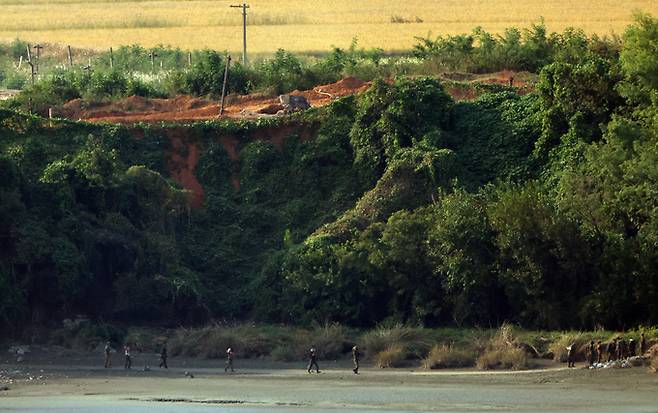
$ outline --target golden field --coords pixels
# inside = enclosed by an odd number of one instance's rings
[[[543,17],[549,31],[560,31],[569,26],[581,28],[587,32],[605,35],[614,33],[621,34],[631,20],[634,10],[658,15],[658,0],[550,0],[406,0],[251,0],[249,9],[248,50],[255,53],[269,53],[281,48],[297,52],[325,51],[334,46],[347,47],[355,36],[362,47],[380,47],[388,51],[407,49],[415,43],[414,37],[469,32],[477,25],[497,34],[509,26],[526,27]],[[162,44],[188,49],[211,48],[236,52],[242,50],[241,11],[228,6],[239,2],[190,0],[167,1],[151,0],[0,0],[0,43],[18,38],[34,42],[69,44],[76,47],[100,49],[125,44],[141,44],[147,47]],[[405,21],[397,24],[391,20]]]

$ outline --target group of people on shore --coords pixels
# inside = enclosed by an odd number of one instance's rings
[[[648,349],[645,334],[641,333],[639,343],[632,339],[627,340],[622,336],[617,336],[606,345],[599,340],[596,344],[594,340],[590,340],[588,351],[588,361],[590,366],[599,363],[615,361],[620,360],[624,360],[637,355],[644,355]],[[567,347],[567,357],[568,367],[575,367],[575,360],[576,354],[575,342]]]
[[[313,368],[319,375],[320,371],[317,359],[317,350],[312,346],[309,351],[309,361],[307,369],[308,373],[312,373]],[[132,366],[132,361],[131,352],[132,348],[130,344],[126,343],[123,348],[124,356],[124,369],[129,370]],[[233,365],[235,354],[232,348],[228,347],[226,351],[227,357],[224,370],[226,372],[230,371],[235,372]],[[169,369],[167,363],[168,355],[167,345],[165,342],[160,349],[159,358],[160,359],[159,368]],[[352,359],[354,367],[352,370],[355,374],[359,374],[359,368],[360,352],[358,346],[354,345],[352,349]],[[104,368],[111,368],[111,357],[112,349],[110,341],[107,341],[104,348]]]
[[[625,340],[623,336],[618,336],[606,345],[599,340],[596,344],[594,340],[590,340],[588,351],[588,361],[590,366],[598,363],[609,362],[619,360],[624,360],[637,355],[644,355],[647,351],[647,342],[644,333],[641,333],[639,343],[633,339]],[[308,373],[312,373],[314,369],[316,373],[320,373],[318,362],[317,350],[312,346],[309,351],[309,360],[307,368]],[[359,363],[361,354],[359,348],[355,344],[352,348],[353,373],[359,375]],[[228,347],[226,351],[226,361],[224,371],[229,371],[234,372],[234,362],[235,354],[232,348]],[[123,348],[124,358],[124,369],[129,370],[132,366],[131,350],[132,350],[131,344],[126,343]],[[569,368],[575,367],[576,351],[576,345],[574,343],[567,347],[567,360]],[[161,347],[159,354],[160,363],[158,367],[167,369],[168,352],[166,342]],[[105,357],[104,368],[111,368],[111,343],[107,341],[104,348],[104,355]]]

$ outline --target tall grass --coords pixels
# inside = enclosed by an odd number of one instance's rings
[[[399,367],[403,367],[409,364],[406,356],[405,351],[401,346],[397,345],[392,345],[377,353],[375,357],[375,365],[381,368]]]
[[[399,325],[391,327],[381,327],[366,333],[361,339],[366,354],[376,357],[379,353],[401,354],[404,359],[415,358],[419,359],[425,356],[435,342],[433,338],[433,332],[430,330]]]
[[[424,367],[428,369],[454,368],[459,367],[469,367],[475,365],[477,350],[470,348],[458,348],[454,346],[444,344],[442,345],[437,345],[433,347],[423,362]]]
[[[240,358],[254,358],[264,356],[271,356],[274,360],[288,361],[305,359],[311,346],[318,350],[318,356],[322,359],[338,359],[351,348],[347,330],[343,326],[331,324],[308,329],[278,326],[267,326],[247,324],[230,326],[218,324],[195,329],[179,329],[172,338],[170,342],[170,351],[172,355],[177,355],[215,359],[225,357],[225,350],[231,346]]]
[[[476,361],[476,366],[480,369],[484,370],[493,369],[511,369],[518,370],[528,368],[528,357],[525,351],[517,346],[517,341],[513,326],[504,323],[499,329],[497,334],[492,338],[484,351]]]

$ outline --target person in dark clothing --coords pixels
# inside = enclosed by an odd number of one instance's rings
[[[617,358],[618,360],[622,360],[626,358],[627,356],[626,342],[624,338],[620,336],[619,338],[618,336],[617,347]]]
[[[608,344],[607,353],[608,353],[608,357],[607,361],[609,362],[615,360],[617,349],[617,340],[616,337],[613,341]]]
[[[628,346],[628,357],[635,357],[636,355],[636,343],[634,339],[629,339]]]
[[[310,358],[307,370],[309,374],[310,373],[311,373],[312,368],[315,367],[316,373],[320,373],[319,367],[317,362],[317,358],[316,349],[312,347],[309,352],[309,356]]]
[[[644,333],[641,333],[640,340],[640,355],[643,356],[647,351],[647,344],[646,340],[645,335]]]
[[[596,351],[595,344],[593,340],[590,341],[589,350],[589,365],[592,366],[596,361]]]
[[[104,368],[110,368],[111,366],[111,346],[110,341],[107,341],[104,348]]]
[[[125,358],[124,369],[131,369],[131,363],[132,365],[131,356],[131,348],[129,344],[126,344],[124,347],[124,352]]]
[[[566,348],[567,350],[567,356],[568,366],[569,368],[574,367],[575,367],[575,362],[574,358],[575,354],[574,355],[575,350],[574,348],[575,344],[572,343],[571,345]]]
[[[603,359],[603,345],[601,341],[599,340],[597,343],[597,349],[596,347],[597,355],[597,363],[602,363]]]
[[[234,358],[234,353],[231,347],[229,347],[226,352],[227,354],[227,358],[225,366],[225,372],[227,372],[230,368],[231,372],[234,372],[233,362]]]
[[[168,356],[167,349],[167,345],[168,344],[164,343],[161,349],[160,354],[160,362],[159,367],[162,368],[168,369],[167,360]]]
[[[359,374],[358,372],[359,368],[360,350],[359,352],[358,346],[354,345],[352,349],[353,362],[354,366],[353,371],[355,374]]]

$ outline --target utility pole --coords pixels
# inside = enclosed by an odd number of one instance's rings
[[[36,49],[36,72],[39,73],[39,68],[40,52],[44,47],[40,44],[38,44],[32,47],[35,49]]]
[[[227,85],[229,70],[229,68],[231,60],[231,56],[229,54],[226,58],[226,63],[223,81],[220,109],[220,116],[223,115],[224,109],[225,100]]]
[[[67,54],[69,67],[72,67],[73,65],[72,52],[71,47],[69,44],[67,47]]]
[[[113,51],[112,47],[109,48],[110,58],[110,68],[113,69],[114,67],[114,60]]]
[[[152,73],[156,72],[155,71],[155,57],[158,57],[158,55],[155,51],[151,51],[148,56],[150,59],[152,69]]]
[[[248,4],[244,3],[241,5],[232,5],[229,7],[236,8],[242,8],[243,22],[243,53],[242,58],[243,66],[247,66],[247,33],[246,29],[247,25],[247,8],[251,8]]]
[[[34,84],[35,80],[35,67],[32,61],[31,48],[29,42],[26,46],[27,52],[27,62],[29,65],[31,69],[31,83]]]

